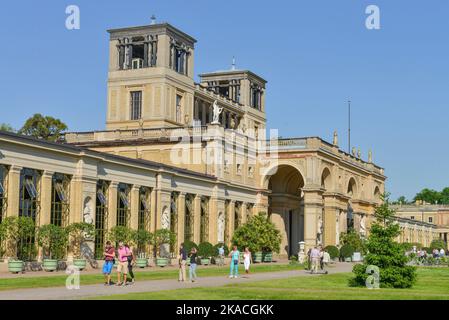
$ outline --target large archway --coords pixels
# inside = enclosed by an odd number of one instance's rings
[[[276,168],[272,174],[266,177],[266,182],[268,183],[269,197],[269,207],[268,212],[272,222],[281,230],[282,239],[281,248],[281,254],[290,256],[299,252],[298,242],[304,240],[304,216],[302,200],[302,189],[304,186],[304,179],[302,174],[294,167],[290,165],[281,165]]]

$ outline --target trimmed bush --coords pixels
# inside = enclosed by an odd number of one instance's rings
[[[340,253],[339,249],[335,246],[329,245],[324,248],[324,251],[328,252],[331,258],[332,259],[339,258]]]
[[[216,257],[218,256],[219,248],[223,246],[224,250],[224,255],[227,256],[229,255],[229,249],[226,244],[221,243],[219,243],[214,246],[214,255],[212,256]]]
[[[423,247],[420,249],[424,251],[428,254],[432,254],[432,249],[428,247]]]
[[[213,257],[215,253],[214,251],[214,247],[211,243],[207,242],[202,242],[204,243],[200,243],[198,247],[198,255],[199,257],[207,259]]]
[[[340,257],[345,258],[351,258],[355,250],[351,245],[347,244],[344,244],[340,249]]]
[[[184,249],[186,250],[187,254],[189,254],[192,248],[196,248],[198,250],[199,248],[197,244],[195,242],[187,240],[183,243],[184,245]]]
[[[445,242],[442,240],[433,240],[430,245],[430,249],[432,250],[436,249],[440,250],[442,248],[446,251],[447,246]]]

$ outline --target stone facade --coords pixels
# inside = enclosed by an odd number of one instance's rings
[[[110,30],[110,43],[106,131],[67,133],[63,143],[51,143],[0,132],[0,163],[5,173],[3,181],[6,197],[3,216],[23,214],[23,187],[33,175],[36,189],[36,220],[38,224],[50,223],[55,216],[53,194],[62,182],[55,178],[55,174],[64,176],[68,182],[66,205],[68,209],[61,220],[63,224],[89,219],[105,232],[117,224],[146,228],[151,231],[164,227],[176,231],[178,244],[187,239],[197,242],[206,240],[214,244],[223,241],[230,245],[234,229],[259,212],[267,212],[282,234],[281,256],[286,256],[298,253],[298,242],[304,241],[307,249],[317,244],[338,245],[340,234],[351,227],[367,237],[375,208],[385,190],[384,170],[372,162],[372,156],[366,162],[358,155],[351,155],[339,149],[336,135],[333,145],[317,137],[278,139],[273,133],[266,137],[266,80],[250,71],[233,69],[201,74],[200,84],[193,81],[194,49],[196,40],[167,23],[147,26]],[[212,124],[214,103],[220,107],[219,124]],[[101,248],[103,239],[96,239],[96,248]]]

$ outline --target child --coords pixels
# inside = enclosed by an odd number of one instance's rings
[[[110,241],[107,241],[106,244],[104,255],[103,273],[105,277],[105,285],[111,285],[111,273],[115,260],[115,248],[112,246]]]

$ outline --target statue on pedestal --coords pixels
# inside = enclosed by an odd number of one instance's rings
[[[223,110],[223,107],[219,107],[216,99],[213,104],[213,120],[211,124],[220,124],[219,119],[219,117]]]
[[[333,140],[333,145],[337,147],[338,147],[338,136],[337,131],[334,131]]]
[[[368,155],[368,163],[372,163],[373,159],[372,158],[372,152],[373,151],[369,150]]]

